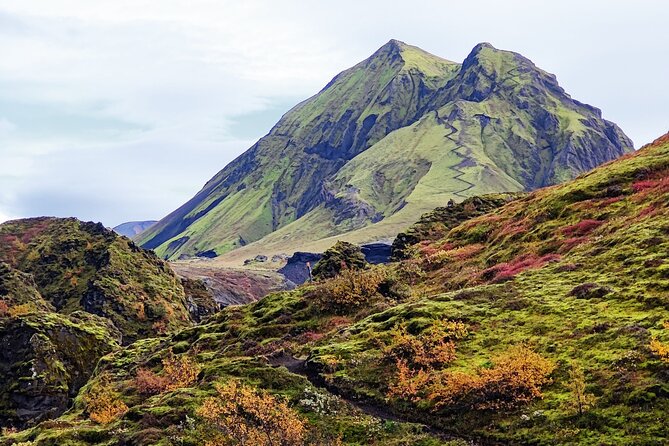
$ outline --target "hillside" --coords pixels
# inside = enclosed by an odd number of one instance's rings
[[[252,305],[229,307],[204,324],[164,338],[138,342],[107,356],[99,363],[93,380],[80,392],[71,411],[57,421],[3,437],[2,445],[29,440],[34,444],[196,444],[208,440],[223,443],[241,435],[281,435],[287,445],[383,444],[396,445],[532,444],[536,445],[667,444],[666,414],[669,409],[669,283],[667,256],[669,245],[669,140],[668,134],[651,145],[561,185],[548,187],[501,204],[498,196],[432,213],[410,230],[417,243],[404,243],[401,263],[343,272],[341,276],[286,292],[273,294]],[[100,392],[109,397],[103,408],[115,408],[103,423],[90,421],[101,407],[93,396]],[[264,412],[265,403],[281,412]],[[186,380],[177,370],[190,370]]]
[[[553,77],[519,54],[498,50],[488,44],[477,45],[462,64],[448,61],[393,39],[364,61],[336,76],[322,91],[288,111],[265,137],[211,179],[196,196],[141,235],[138,240],[143,247],[155,250],[160,257],[173,259],[192,256],[217,256],[245,246],[246,258],[267,250],[264,254],[305,250],[311,242],[322,247],[340,234],[352,242],[367,242],[391,237],[415,220],[416,216],[449,201],[487,193],[524,191],[562,182],[633,149],[630,141],[616,125],[602,119],[600,110],[571,99]]]
[[[138,235],[145,231],[156,223],[158,222],[154,220],[147,221],[135,221],[123,223],[113,228],[114,231],[119,234],[125,236],[129,238],[133,238]]]
[[[57,416],[68,408],[71,400],[88,379],[100,357],[134,341],[187,327],[200,317],[217,309],[211,297],[203,294],[195,296],[183,287],[181,282],[167,264],[153,254],[98,224],[81,222],[75,219],[36,218],[10,221],[0,225],[0,376],[0,427],[21,426]]]

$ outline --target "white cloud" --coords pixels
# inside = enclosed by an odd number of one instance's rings
[[[366,57],[387,40],[396,37],[452,60],[462,60],[477,42],[484,41],[525,54],[542,67],[557,74],[562,84],[574,97],[602,108],[606,117],[619,123],[638,145],[660,135],[669,120],[665,105],[669,99],[663,18],[668,9],[662,2],[569,1],[540,5],[529,0],[453,2],[429,0],[410,8],[400,1],[343,1],[328,4],[307,1],[133,0],[94,2],[83,0],[0,0],[0,209],[17,217],[41,214],[74,215],[112,225],[128,219],[156,218],[168,213],[193,195],[207,179],[250,145],[290,106],[319,90],[334,74]]]

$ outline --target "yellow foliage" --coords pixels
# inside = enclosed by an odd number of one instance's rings
[[[167,357],[162,360],[163,368],[161,376],[145,368],[138,368],[134,384],[139,393],[152,395],[187,387],[196,381],[201,368],[194,359],[186,355],[177,356],[170,350]]]
[[[269,446],[295,446],[304,444],[306,429],[305,425],[296,412],[289,407],[286,403],[265,392],[257,391],[232,379],[225,384],[216,386],[217,396],[206,399],[197,411],[198,415],[204,419],[211,432],[205,442],[205,446],[242,445]]]
[[[15,318],[20,316],[27,315],[36,311],[35,306],[29,303],[11,306],[10,306],[8,310],[9,317]]]
[[[441,376],[432,387],[429,398],[434,402],[436,408],[463,408],[484,410],[512,408],[530,401],[535,398],[541,397],[541,386],[550,382],[549,376],[555,367],[552,363],[531,350],[523,346],[519,346],[511,349],[495,359],[493,367],[480,369],[474,374],[467,374],[460,372],[447,373]]]
[[[162,360],[163,368],[163,377],[167,379],[167,384],[165,390],[169,391],[190,386],[194,382],[196,381],[201,368],[193,359],[186,355],[178,356],[175,356],[170,349],[169,355],[166,358]]]
[[[669,346],[660,342],[657,338],[653,337],[651,341],[649,346],[652,353],[656,356],[663,362],[669,364]]]
[[[388,394],[389,397],[403,399],[413,401],[418,401],[420,394],[430,382],[432,378],[429,372],[422,369],[415,370],[409,367],[405,360],[397,359],[396,366],[397,370],[395,380],[389,385]]]
[[[106,424],[113,422],[122,416],[127,412],[128,408],[124,402],[120,400],[119,396],[112,387],[108,379],[102,377],[101,381],[90,388],[84,399],[85,406],[91,420],[97,423]]]
[[[572,395],[572,399],[570,402],[570,406],[577,411],[580,416],[595,403],[595,398],[593,394],[586,392],[585,378],[584,373],[582,368],[576,364],[573,364],[570,371],[568,386]]]
[[[382,348],[383,357],[396,361],[401,360],[413,367],[426,368],[442,366],[451,362],[456,359],[456,350],[455,341],[465,338],[468,334],[468,330],[465,324],[459,321],[437,320],[429,327],[416,336],[409,333],[404,325],[398,325],[392,329],[390,343]]]

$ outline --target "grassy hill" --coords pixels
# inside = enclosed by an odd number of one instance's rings
[[[0,225],[0,375],[0,427],[23,426],[59,415],[68,408],[72,398],[87,381],[100,357],[136,340],[188,327],[202,314],[211,313],[216,307],[210,297],[191,295],[167,264],[152,253],[140,248],[128,239],[106,229],[100,224],[82,222],[75,219],[35,218],[10,221]]]
[[[78,395],[73,408],[58,420],[2,437],[0,445],[29,441],[33,444],[199,444],[207,440],[223,443],[242,434],[229,426],[244,426],[244,435],[283,434],[283,444],[328,444],[449,445],[480,444],[586,445],[619,444],[660,445],[669,442],[665,416],[669,407],[669,266],[666,255],[669,243],[669,138],[669,134],[636,152],[587,173],[570,182],[517,197],[491,197],[444,209],[425,217],[409,231],[415,241],[405,243],[401,262],[360,271],[344,271],[340,276],[291,291],[273,294],[253,304],[228,308],[203,324],[170,336],[140,341],[101,359],[94,377]],[[113,415],[102,422],[92,421],[102,406]],[[93,396],[101,392],[109,397],[103,406]]]
[[[562,182],[633,149],[630,141],[615,125],[602,119],[600,110],[571,99],[553,77],[519,54],[498,50],[488,44],[477,45],[462,64],[448,61],[393,39],[368,59],[336,76],[322,91],[288,111],[266,136],[210,180],[194,198],[139,236],[139,243],[164,258],[220,255],[243,247],[250,258],[268,248],[274,253],[295,251],[314,243],[323,246],[336,236],[360,243],[391,237],[415,220],[416,216],[446,202],[486,193],[523,191]]]

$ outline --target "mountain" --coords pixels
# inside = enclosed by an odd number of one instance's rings
[[[601,118],[600,110],[571,99],[558,84],[554,76],[536,67],[532,62],[519,54],[498,50],[488,44],[478,44],[461,65],[444,59],[393,39],[366,60],[336,76],[322,91],[289,110],[269,133],[210,180],[193,198],[138,237],[139,243],[164,258],[220,255],[260,240],[255,248],[289,253],[306,244],[345,233],[348,241],[365,242],[391,237],[415,220],[417,215],[448,202],[486,193],[524,191],[562,182],[632,150],[632,143],[617,126]]]
[[[407,232],[400,262],[358,270],[342,269],[339,276],[268,296],[253,304],[228,307],[205,323],[159,339],[136,342],[101,359],[91,380],[78,394],[70,411],[59,419],[0,437],[0,446],[29,441],[34,445],[149,444],[233,444],[251,436],[256,444],[314,445],[407,444],[426,445],[660,445],[669,442],[666,420],[669,397],[669,133],[651,144],[563,184],[516,196],[489,196],[441,209],[425,216]],[[94,423],[103,408],[111,416]]]
[[[113,228],[114,231],[119,234],[127,237],[131,239],[145,231],[156,223],[158,222],[154,220],[147,221],[135,221],[123,223]]]

